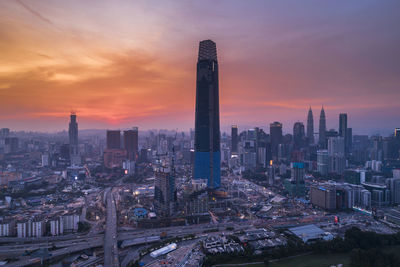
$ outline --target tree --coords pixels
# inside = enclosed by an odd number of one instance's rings
[[[78,221],[78,232],[85,232],[90,230],[90,225],[89,223],[80,221],[79,223]]]

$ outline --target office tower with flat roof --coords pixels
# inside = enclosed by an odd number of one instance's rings
[[[0,138],[5,138],[9,137],[10,131],[10,129],[8,128],[4,128],[0,129]]]
[[[310,107],[308,112],[307,121],[307,135],[308,143],[310,144],[314,144],[314,124],[313,115],[311,107]]]
[[[304,124],[301,122],[297,122],[294,124],[293,131],[293,137],[294,149],[299,149],[303,147],[304,146],[305,134]]]
[[[231,153],[233,154],[237,154],[238,152],[238,129],[237,125],[232,125],[231,132]]]
[[[291,178],[289,179],[285,179],[284,182],[284,186],[285,188],[288,192],[290,196],[295,197],[304,197],[305,195],[305,185],[304,178],[305,174],[304,163],[302,162],[292,162],[291,165]]]
[[[395,137],[400,139],[400,128],[395,128],[394,134],[394,138]]]
[[[318,150],[317,153],[317,171],[322,175],[327,175],[329,171],[329,157],[328,150]]]
[[[124,148],[127,152],[128,158],[130,160],[136,160],[136,159],[138,155],[138,127],[134,127],[130,130],[128,130],[124,131]]]
[[[343,113],[339,114],[339,136],[344,138],[345,146],[345,150],[347,156],[348,153],[348,149],[347,144],[348,146],[347,129],[347,115],[346,113]]]
[[[121,147],[121,139],[120,130],[107,130],[107,149],[120,149]]]
[[[352,128],[347,128],[346,133],[346,139],[347,137],[346,144],[347,152],[350,153],[352,149],[352,138],[353,140]]]
[[[347,122],[347,115],[346,113],[343,113],[339,114],[339,136],[340,136],[346,139]]]
[[[154,207],[156,212],[158,216],[163,217],[168,217],[172,215],[174,206],[175,196],[175,178],[173,169],[164,166],[156,167],[155,173],[154,196]]]
[[[275,122],[270,124],[270,134],[271,150],[273,159],[276,160],[278,157],[278,149],[280,143],[281,145],[283,140],[282,133],[282,124],[279,122]]]
[[[343,174],[344,171],[346,166],[345,151],[345,142],[343,137],[337,136],[339,137],[331,137],[328,139],[328,143],[329,165],[329,172],[340,174]]]
[[[194,175],[194,179],[207,179],[209,189],[214,189],[220,187],[220,132],[219,109],[219,93],[218,70],[218,65],[216,44],[210,40],[205,40],[200,42],[197,66],[196,89],[195,124],[195,152]]]
[[[326,148],[326,120],[324,108],[322,107],[320,115],[319,126],[319,144],[321,148]]]

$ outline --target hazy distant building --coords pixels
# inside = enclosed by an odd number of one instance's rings
[[[347,137],[348,132],[347,131],[347,115],[346,113],[343,113],[339,114],[339,136],[344,138],[345,150],[346,155],[348,150],[347,146],[348,142]]]
[[[8,137],[4,139],[5,146],[5,150],[4,148],[5,153],[14,153],[18,151],[19,147],[19,139],[16,137]]]
[[[326,120],[324,108],[322,107],[320,115],[319,126],[319,143],[320,147],[325,148],[326,148]]]
[[[303,147],[304,145],[305,137],[305,133],[304,124],[301,122],[297,122],[294,124],[293,131],[293,137],[294,149],[299,149]]]
[[[138,155],[138,127],[134,127],[132,130],[128,130],[124,131],[124,149],[127,151],[128,159],[132,160],[136,160],[136,159]]]
[[[208,182],[208,187],[212,189],[220,187],[220,166],[221,162],[220,147],[220,132],[219,109],[219,93],[218,70],[218,65],[216,44],[210,40],[205,40],[200,42],[197,66],[196,91],[195,126],[195,152],[194,175],[194,179],[206,179]]]
[[[103,154],[104,166],[108,168],[119,168],[123,167],[123,163],[127,158],[127,154],[126,150],[122,149],[106,149]]]
[[[347,140],[345,141],[346,143],[347,153],[350,153],[352,150],[352,138],[353,140],[352,128],[347,128],[346,135]]]
[[[394,137],[399,138],[400,138],[400,128],[395,128],[394,135]]]
[[[121,137],[120,130],[107,130],[106,143],[107,141],[107,149],[120,149],[121,147]]]
[[[292,163],[291,164],[291,178],[296,181],[296,183],[304,182],[305,173],[304,164],[303,162],[294,162]]]
[[[345,151],[345,142],[343,137],[332,137],[328,139],[328,144],[329,166],[329,172],[331,172],[339,174],[343,174],[344,171],[346,166]]]
[[[268,173],[268,183],[270,186],[274,186],[275,180],[275,171],[272,160],[269,164],[267,169]]]
[[[314,144],[314,124],[313,115],[311,107],[310,107],[308,112],[307,121],[307,137],[309,144]]]
[[[232,125],[231,132],[231,153],[233,154],[237,154],[238,152],[238,142],[239,144],[238,135],[238,129],[237,125]]]
[[[1,128],[0,131],[0,138],[5,138],[9,137],[10,133],[10,129],[8,128]]]
[[[73,111],[70,116],[69,131],[68,130],[69,136],[69,141],[70,159],[71,159],[74,157],[79,155],[78,138],[78,124],[76,120],[76,115]]]
[[[272,157],[275,159],[279,158],[278,157],[279,144],[282,144],[282,138],[283,140],[282,133],[282,124],[279,122],[275,122],[270,124],[270,137],[271,147]]]
[[[317,153],[317,171],[322,175],[327,175],[329,170],[329,158],[328,151],[326,150],[318,150]]]
[[[400,180],[400,169],[394,169],[392,170],[393,176],[393,178],[399,178]]]
[[[257,163],[257,162],[256,141],[251,139],[246,139],[241,142],[240,157],[241,165],[243,166],[244,170],[249,170],[254,171],[256,167]]]
[[[347,115],[346,113],[342,113],[340,114],[339,115],[339,136],[343,137],[344,138],[346,137],[347,123]]]
[[[304,197],[305,195],[305,185],[304,178],[305,174],[304,163],[302,162],[295,162],[291,163],[291,178],[284,181],[284,186],[285,188],[288,192],[290,196],[295,197]]]
[[[390,191],[390,200],[391,204],[396,204],[396,205],[400,204],[400,178],[390,178],[386,180],[386,184],[388,188]]]
[[[70,116],[69,131],[68,130],[69,136],[69,155],[70,165],[80,165],[81,163],[81,158],[79,154],[78,132],[78,124],[76,120],[76,115],[73,111]]]

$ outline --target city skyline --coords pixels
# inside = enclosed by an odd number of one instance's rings
[[[232,123],[243,129],[255,126],[266,127],[275,120],[283,123],[283,132],[290,133],[294,123],[298,121],[305,123],[309,105],[317,112],[323,104],[326,112],[327,129],[339,128],[338,115],[347,112],[354,134],[391,134],[398,125],[397,115],[400,108],[396,100],[400,95],[398,88],[399,80],[398,50],[399,34],[395,26],[400,21],[395,11],[399,3],[370,1],[358,5],[341,2],[317,6],[312,0],[302,4],[288,13],[285,4],[255,2],[251,5],[238,4],[234,5],[221,1],[212,12],[195,3],[180,4],[171,2],[152,8],[152,3],[145,2],[112,4],[99,1],[83,12],[81,2],[59,3],[53,2],[11,1],[1,3],[0,42],[3,52],[0,59],[4,63],[0,68],[0,124],[13,130],[63,131],[70,110],[75,110],[79,117],[80,129],[102,129],[129,128],[134,124],[143,129],[164,128],[186,130],[194,127],[194,74],[196,57],[192,55],[198,41],[209,38],[218,43],[222,51],[220,64],[223,68],[220,82],[221,130],[228,132]],[[121,15],[118,20],[112,20],[114,13]],[[316,11],[324,11],[322,16]],[[230,29],[236,27],[234,34]]]
[[[138,266],[271,266],[399,266],[400,228],[400,129],[399,125],[400,37],[398,33],[400,2],[369,0],[358,3],[339,1],[323,4],[318,0],[268,2],[235,0],[205,1],[141,0],[91,1],[16,0],[0,2],[0,52],[0,99],[0,266],[87,266],[123,267]]]

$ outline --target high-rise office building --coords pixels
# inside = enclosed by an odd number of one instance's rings
[[[69,131],[69,140],[70,156],[79,154],[78,153],[78,125],[76,119],[76,115],[73,111],[70,116]]]
[[[5,138],[9,137],[10,131],[10,129],[8,128],[4,128],[0,129],[0,138]]]
[[[124,131],[124,148],[127,152],[128,158],[130,160],[136,160],[136,159],[138,155],[138,127],[133,127],[133,129]]]
[[[8,137],[4,139],[5,148],[5,152],[8,153],[14,153],[18,151],[19,147],[19,139],[16,137]]]
[[[210,40],[205,40],[200,42],[197,66],[196,89],[195,129],[195,152],[194,175],[194,179],[207,179],[209,189],[219,188],[220,184],[220,132],[219,109],[219,93],[218,70],[218,65],[216,44]]]
[[[76,115],[73,111],[70,116],[69,131],[69,154],[70,164],[73,165],[77,165],[81,164],[81,158],[79,154],[78,133],[78,124],[76,120]]]
[[[291,165],[291,178],[297,183],[304,182],[305,173],[304,164],[305,163],[299,162],[293,162]]]
[[[328,151],[326,150],[318,150],[317,153],[317,171],[322,175],[327,175],[329,170],[329,158]]]
[[[346,137],[347,123],[347,115],[346,113],[342,113],[340,114],[339,115],[339,136],[346,138],[344,137]]]
[[[307,136],[309,144],[313,144],[314,142],[314,124],[313,115],[311,107],[310,107],[308,112],[307,121]]]
[[[345,152],[345,145],[344,138],[339,136],[340,137],[332,137],[328,139],[328,152],[329,156],[335,155],[336,154],[342,156],[344,156]]]
[[[155,210],[158,216],[165,217],[171,216],[173,212],[175,195],[175,180],[174,173],[172,169],[168,167],[161,166],[155,170],[155,174],[154,197],[154,204]]]
[[[320,147],[325,148],[326,148],[326,120],[324,108],[322,107],[320,115],[319,126],[319,143]]]
[[[304,125],[302,122],[297,122],[294,124],[293,131],[293,137],[294,147],[295,149],[299,149],[303,147],[304,145],[305,132]]]
[[[394,137],[399,138],[400,138],[400,128],[395,128],[394,135]]]
[[[291,163],[291,178],[289,179],[285,179],[284,182],[284,186],[287,191],[288,191],[290,196],[295,197],[304,197],[305,195],[305,187],[304,178],[305,174],[304,163],[302,162],[295,162]]]
[[[345,146],[345,151],[347,155],[347,153],[348,148],[347,147],[348,143],[347,136],[347,115],[346,113],[343,113],[339,114],[339,136],[343,137],[344,138]]]
[[[120,130],[107,130],[107,149],[120,149],[121,147],[121,139]]]
[[[233,154],[237,154],[238,152],[238,129],[237,125],[232,125],[231,132],[231,153]]]
[[[329,166],[329,172],[337,173],[338,174],[342,174],[344,171],[346,166],[345,151],[345,145],[344,138],[339,136],[337,137],[332,137],[328,139],[328,144]]]
[[[346,135],[347,141],[346,139],[346,144],[347,152],[350,153],[352,149],[352,138],[353,140],[352,128],[347,128]]]
[[[282,131],[282,124],[279,122],[275,122],[270,124],[270,134],[271,150],[273,159],[277,159],[278,157],[278,149],[280,143],[281,145],[283,140]]]

